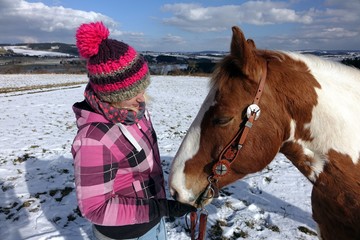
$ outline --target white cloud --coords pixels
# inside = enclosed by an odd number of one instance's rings
[[[110,29],[116,26],[116,22],[107,16],[94,12],[88,12],[66,8],[59,6],[49,7],[42,3],[30,3],[24,0],[2,0],[0,4],[0,30],[1,34],[0,38],[1,42],[33,42],[60,41],[74,43],[74,36],[77,27],[86,22],[97,21],[103,21]]]
[[[308,24],[312,22],[313,18],[305,13],[300,13],[288,8],[284,2],[258,1],[249,1],[239,5],[226,5],[215,7],[204,7],[198,4],[165,4],[161,9],[166,12],[170,12],[174,15],[168,18],[164,18],[163,23],[176,26],[188,31],[197,32],[203,32],[222,31],[229,28],[229,26],[245,23],[257,25],[263,25],[283,23],[299,23]]]
[[[304,14],[306,15],[301,16],[296,13],[296,11],[289,9],[285,9],[271,8],[268,14],[269,15],[268,18],[274,23],[299,23],[308,24],[312,23],[313,19],[310,15]]]
[[[359,25],[360,19],[360,0],[348,0],[344,1],[332,0],[326,0],[314,3],[307,9],[296,10],[298,6],[302,4],[301,0],[283,1],[273,1],[265,0],[263,1],[245,1],[244,3],[236,5],[225,5],[213,7],[208,7],[198,4],[167,4],[163,5],[162,10],[172,16],[163,19],[163,23],[190,32],[201,33],[204,37],[206,32],[223,32],[228,35],[230,27],[236,25],[243,27],[247,37],[252,38],[256,41],[258,47],[278,49],[334,49],[359,49],[359,43],[360,29]],[[251,25],[256,26],[257,30],[252,32],[258,35],[249,35],[245,30],[251,27]],[[219,42],[215,46],[219,46],[224,42]],[[263,32],[258,30],[263,28]]]
[[[320,27],[315,27],[308,29],[306,29],[302,32],[304,33],[303,37],[306,38],[310,39],[321,38],[325,39],[344,38],[350,38],[355,37],[359,35],[359,33],[355,31],[351,31],[340,27],[332,27],[318,26]]]
[[[162,40],[164,43],[177,44],[184,44],[185,42],[185,41],[182,37],[173,35],[171,34],[167,34],[166,36],[162,38]]]
[[[314,19],[314,23],[325,23],[329,25],[330,24],[345,24],[349,27],[354,26],[358,26],[358,24],[360,20],[359,12],[355,11],[352,9],[341,8],[335,9],[336,8],[316,9],[313,8],[309,9],[308,14],[310,16]]]
[[[261,45],[265,46],[265,48],[276,49],[289,50],[319,49],[332,50],[359,49],[358,41],[359,37],[359,33],[356,31],[352,31],[339,27],[328,27],[324,25],[313,25],[311,26],[307,26],[299,29],[298,34],[282,34],[274,36],[269,36],[265,39],[261,39]]]

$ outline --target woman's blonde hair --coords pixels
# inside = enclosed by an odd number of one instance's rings
[[[135,111],[136,113],[140,110],[134,107],[122,107],[122,109],[124,109],[134,111]],[[146,103],[147,102],[153,99],[146,93],[144,93],[144,98]]]

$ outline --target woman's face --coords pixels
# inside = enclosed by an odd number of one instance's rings
[[[145,102],[145,95],[144,97],[145,91],[141,91],[139,94],[132,98],[127,100],[125,100],[121,102],[111,103],[112,106],[118,108],[124,108],[136,110],[139,110],[139,103],[144,102]]]

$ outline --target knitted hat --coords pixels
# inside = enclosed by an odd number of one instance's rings
[[[94,92],[102,101],[111,102],[120,102],[134,97],[140,92],[147,88],[150,82],[150,77],[147,64],[143,57],[139,54],[130,46],[122,42],[108,38],[109,34],[109,30],[104,26],[102,22],[94,22],[96,23],[83,24],[79,27],[76,33],[76,44],[81,56],[87,59],[87,66],[89,82]]]

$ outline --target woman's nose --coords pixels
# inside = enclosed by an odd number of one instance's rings
[[[144,94],[141,95],[137,97],[137,102],[144,102],[145,101],[145,97]]]

